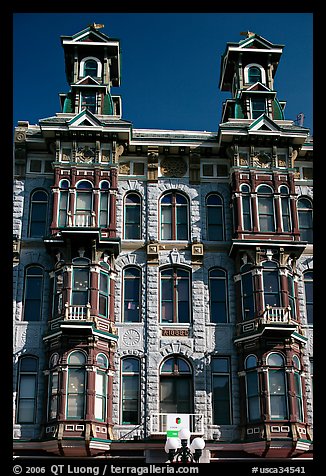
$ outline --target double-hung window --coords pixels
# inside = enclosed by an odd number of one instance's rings
[[[281,354],[273,352],[267,357],[268,373],[268,388],[270,408],[270,415],[271,419],[288,419],[287,391],[286,378],[284,364],[284,358]]]
[[[34,423],[36,414],[36,395],[37,383],[38,361],[36,357],[27,356],[25,357],[21,357],[19,361],[18,371],[19,371],[18,377],[17,418],[17,423]]]
[[[26,269],[25,278],[24,301],[24,321],[37,321],[41,320],[42,310],[43,283],[43,269],[39,266],[31,266]]]
[[[139,423],[140,397],[140,361],[136,358],[123,358],[121,361],[121,424],[131,424],[135,425]]]
[[[257,359],[255,355],[251,355],[246,358],[245,364],[246,374],[246,389],[247,411],[247,421],[252,422],[256,421],[260,419],[259,383],[257,368]]]
[[[124,269],[123,276],[123,318],[124,322],[140,322],[140,306],[141,298],[140,294],[141,290],[141,278],[140,269],[136,267],[128,267]]]
[[[212,360],[212,388],[213,410],[213,424],[231,425],[231,414],[231,402],[230,367],[230,362],[228,357],[214,357]]]
[[[141,239],[141,198],[139,194],[131,192],[128,192],[125,197],[124,208],[124,239],[133,239],[137,240]]]
[[[272,189],[266,185],[262,185],[257,188],[258,207],[259,230],[262,232],[275,232],[275,223],[274,202],[274,198]]]
[[[168,268],[161,271],[161,323],[189,323],[191,319],[190,302],[191,304],[190,283],[190,271],[176,267]]]
[[[46,233],[47,218],[48,204],[48,196],[46,192],[41,190],[36,190],[31,195],[30,212],[29,231],[28,235],[31,237],[43,237]]]
[[[160,201],[161,213],[161,240],[189,240],[189,210],[188,199],[183,194],[173,191],[163,195]]]
[[[211,241],[211,240],[220,241],[224,240],[224,229],[223,206],[223,201],[219,194],[208,194],[208,196],[206,199],[207,226],[207,239]]]
[[[67,398],[67,419],[83,419],[85,416],[86,384],[86,371],[85,367],[86,361],[85,353],[78,351],[74,351],[69,355],[68,362]]]
[[[209,280],[210,302],[210,312],[211,322],[216,323],[225,323],[228,321],[227,302],[227,279],[226,272],[222,269],[214,268],[209,271]]]

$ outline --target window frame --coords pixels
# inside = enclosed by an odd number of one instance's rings
[[[86,405],[87,375],[86,368],[87,358],[86,354],[82,351],[78,349],[70,352],[67,358],[68,367],[66,387],[66,410],[65,412],[67,420],[80,420],[85,419],[86,411]],[[70,391],[70,381],[71,375],[74,370],[82,370],[83,384],[84,388],[80,392],[79,384],[76,392]],[[69,412],[69,397],[72,397],[75,396],[77,402],[82,402],[82,407],[80,412],[77,416],[75,415],[71,416]],[[72,354],[79,354],[83,355],[84,362],[79,364],[72,364],[70,361]]]
[[[120,403],[120,423],[123,425],[139,425],[140,421],[140,408],[141,390],[140,386],[141,370],[141,362],[139,358],[130,356],[127,356],[120,359],[120,376],[121,380]],[[133,380],[136,380],[137,393],[136,398],[124,398],[124,383],[127,378],[137,377]],[[136,409],[133,413],[137,412],[137,418],[133,421],[125,421],[124,415],[127,410],[125,410],[124,403],[129,400],[130,401],[136,402]],[[137,370],[127,371],[123,369],[124,362],[128,360],[137,362]]]
[[[300,240],[305,241],[309,243],[313,243],[313,203],[310,197],[306,196],[300,196],[297,201],[298,224],[300,235]],[[302,216],[303,212],[305,215],[305,221],[308,214],[309,214],[308,220],[309,222],[309,226],[302,226],[302,220],[300,224],[300,215]],[[310,206],[308,207],[300,207],[300,202],[304,202],[302,201],[307,201]]]
[[[160,412],[165,413],[171,413],[164,410],[164,405],[175,405],[176,407],[174,413],[193,413],[194,406],[193,369],[189,361],[178,354],[173,354],[164,359],[160,365],[159,374],[159,398]],[[172,386],[173,390],[171,394],[173,398],[167,401],[163,401],[163,387],[168,383]],[[178,397],[180,388],[184,389],[187,382],[188,397],[179,401]],[[172,371],[164,371],[163,368],[168,361],[172,361]],[[188,405],[185,412],[185,408],[177,408],[178,405],[184,405]],[[181,362],[184,369],[180,368]]]
[[[284,355],[279,352],[273,352],[270,352],[266,358],[266,363],[268,367],[268,374],[267,383],[268,393],[269,407],[270,419],[274,421],[289,420],[289,410],[288,397],[288,386],[286,377],[285,366],[285,362]],[[279,393],[273,394],[271,392],[272,385],[271,384],[271,377],[277,375],[275,374],[282,375],[283,385],[283,391]],[[282,404],[284,407],[284,415],[277,415],[272,413],[272,397],[275,401],[276,396],[277,397],[282,400]],[[282,359],[282,364],[273,364],[269,363],[269,358],[274,354],[278,356]]]
[[[206,219],[207,241],[225,241],[225,229],[224,206],[224,201],[222,195],[217,192],[211,192],[206,195],[205,201],[206,213]],[[217,211],[217,215],[220,215],[220,220],[216,223],[210,223],[210,214],[208,210],[215,209],[215,214]],[[211,229],[213,226],[218,227],[219,230],[221,230],[220,235],[219,233],[220,238],[214,239],[210,236],[212,233]],[[211,197],[217,197],[220,202],[219,204],[209,204],[208,202]]]
[[[233,418],[232,415],[232,393],[231,370],[231,360],[229,356],[221,356],[217,357],[213,357],[211,363],[211,371],[212,393],[212,420],[214,425],[232,425]],[[216,403],[217,399],[219,402],[221,399],[216,398],[217,391],[215,391],[214,380],[222,378],[227,379],[227,399],[222,399],[228,403],[228,412],[226,421],[220,421],[219,419],[222,415],[218,415],[216,407],[217,407]],[[214,362],[225,360],[227,363],[227,371],[219,370],[214,370]],[[225,412],[223,412],[223,417],[227,416]]]
[[[38,357],[31,355],[24,355],[19,357],[18,364],[17,392],[17,400],[16,419],[16,423],[21,424],[35,424],[37,415],[37,401],[38,379],[38,375],[39,361]],[[22,381],[24,376],[34,377],[34,384],[33,393],[32,397],[21,397],[22,385]],[[21,408],[21,404],[23,400],[32,400],[32,418],[28,421],[20,418]],[[21,370],[22,364],[24,360],[30,359],[35,361],[36,370]]]
[[[127,266],[123,269],[122,278],[122,320],[124,323],[141,322],[141,298],[142,280],[142,276],[141,269],[136,266],[131,265]],[[138,296],[133,296],[133,299],[126,298],[126,285],[129,279],[133,281],[136,280],[138,281]],[[131,319],[132,320],[126,319],[126,303],[127,305],[127,310],[130,303],[130,310],[138,310],[138,316],[137,320]],[[134,276],[130,277],[126,276],[126,271],[128,274],[128,270],[129,271],[137,272],[138,276]]]
[[[180,266],[171,266],[160,269],[160,324],[165,325],[179,325],[187,325],[191,324],[192,320],[192,312],[191,289],[192,281],[191,270],[185,268]],[[187,279],[188,293],[188,298],[183,300],[178,300],[178,289],[180,280]],[[184,302],[188,303],[187,319],[184,323],[179,321],[179,303],[184,303]],[[167,320],[163,320],[163,302],[171,302],[172,319]],[[171,299],[163,299],[163,282],[170,280],[170,282],[172,293]],[[164,272],[168,272],[172,273],[172,277],[166,274],[167,277],[162,279],[162,275]],[[178,273],[187,273],[187,275],[180,276]]]
[[[209,287],[209,292],[210,300],[209,298],[210,310],[210,323],[218,324],[225,323],[229,323],[228,300],[228,276],[226,270],[222,268],[218,267],[214,267],[209,269],[208,275]],[[225,320],[219,321],[221,320],[212,320],[214,314],[212,310],[212,303],[223,304],[224,308],[225,316]],[[219,282],[223,281],[224,291],[224,300],[219,300],[214,298],[219,293],[215,292],[216,293],[212,292],[212,280]],[[223,273],[223,276],[211,276],[212,272],[213,273],[217,271]]]
[[[129,191],[124,195],[123,206],[124,211],[123,230],[123,236],[125,240],[142,240],[142,196],[137,192],[133,191]],[[137,213],[137,221],[131,221],[128,217],[130,210],[136,210],[136,212],[133,211],[132,216],[133,218],[133,213]],[[138,202],[127,203],[127,199],[131,197],[129,196],[133,196],[137,197]],[[127,231],[131,225],[131,230],[134,230],[134,228],[137,228],[138,233],[131,233],[132,236],[126,236],[129,235],[129,230],[127,234]]]
[[[160,239],[163,241],[189,241],[190,237],[190,221],[189,217],[190,211],[189,199],[186,194],[175,189],[164,192],[159,199],[160,221]],[[186,222],[178,223],[178,209],[182,209],[186,210]],[[164,216],[165,220],[163,222],[163,212],[164,208],[166,210],[170,210],[169,217],[171,221],[167,222]],[[163,227],[168,223],[171,227],[171,231],[172,232],[168,233],[169,237],[164,236],[165,232]],[[186,228],[186,237],[179,238],[180,230],[181,226]],[[171,196],[171,202],[162,205],[162,200],[166,197],[168,197]],[[183,197],[181,198],[185,200],[185,203],[177,204],[177,196]]]
[[[274,233],[276,230],[276,220],[275,209],[274,192],[271,186],[266,184],[261,184],[256,188],[257,198],[257,205],[258,223],[259,231],[262,233]],[[261,199],[269,199],[268,206],[272,209],[267,212],[262,213],[259,209],[260,209]],[[270,228],[269,224],[262,226],[261,218],[267,219],[267,223],[269,223],[268,219],[271,219],[272,229],[268,229]],[[263,193],[259,190],[263,187],[267,187],[270,191],[270,193]]]
[[[258,371],[257,370],[258,362],[257,355],[251,354],[246,357],[244,366],[245,368],[246,401],[247,421],[249,423],[256,422],[260,420],[261,405],[260,404],[260,387]],[[256,381],[256,388],[254,392],[249,392],[249,387],[248,376],[255,375]],[[258,414],[257,418],[252,417],[251,414],[252,402],[256,403],[258,407]],[[255,357],[255,365],[249,367],[248,362],[250,357]]]
[[[313,324],[313,269],[308,269],[303,272],[304,293],[305,299],[306,321],[308,325],[312,326]],[[312,299],[311,301],[307,299],[307,285],[311,286],[310,293],[312,295]],[[312,276],[307,279],[305,275],[311,274]],[[311,312],[310,309],[310,305],[311,307]]]
[[[49,200],[49,196],[46,190],[37,188],[32,191],[30,195],[29,215],[28,228],[28,238],[43,238],[46,234],[48,222]],[[45,210],[42,211],[42,219],[36,219],[38,220],[33,219],[33,215],[35,208],[36,204],[45,204]],[[39,223],[43,224],[44,233],[40,234],[36,234],[32,231],[33,223],[35,227],[36,222],[38,225]],[[46,199],[42,200],[36,200],[32,197],[38,193],[43,193]]]
[[[35,264],[31,264],[25,267],[24,283],[23,306],[23,320],[27,322],[42,322],[43,306],[43,299],[44,277],[44,269],[42,266]],[[39,298],[37,299],[31,297],[27,297],[27,293],[29,290],[30,284],[28,284],[29,279],[34,277],[41,278],[40,284],[37,288],[39,293]],[[39,301],[38,312],[39,319],[26,319],[26,311],[28,308],[27,301]],[[34,274],[28,275],[28,272],[33,268],[37,269],[41,272],[38,274]]]

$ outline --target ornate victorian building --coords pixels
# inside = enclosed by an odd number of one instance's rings
[[[285,102],[279,99],[273,85],[283,48],[250,31],[239,43],[227,43],[220,67],[220,89],[231,93],[224,106],[217,132],[138,129],[122,117],[121,97],[112,95],[111,88],[120,86],[120,40],[110,38],[93,25],[73,36],[61,36],[69,93],[60,95],[62,111],[33,125],[23,121],[15,128],[14,245],[14,451],[16,455],[99,456],[153,462],[166,462],[164,443],[171,419],[178,416],[186,422],[193,436],[203,436],[207,442],[201,461],[270,457],[284,458],[311,457],[312,448],[312,309],[313,256],[312,247],[312,140],[309,130],[284,117]]]

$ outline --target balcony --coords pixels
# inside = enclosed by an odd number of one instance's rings
[[[260,319],[261,324],[291,324],[292,319],[291,318],[291,308],[289,307],[278,307],[266,306],[266,308],[264,312],[263,311],[263,315]]]
[[[301,328],[300,323],[292,319],[291,308],[289,307],[280,307],[266,306],[265,310],[257,317],[237,324],[235,343],[241,340],[245,340],[264,334],[264,336],[279,337],[288,337],[291,335],[296,338],[305,342],[307,340]]]
[[[94,228],[95,226],[95,212],[89,213],[83,213],[73,214],[70,212],[68,212],[67,227],[70,228],[72,227],[77,228]]]
[[[181,417],[188,427],[192,435],[204,435],[204,416],[201,414],[186,414],[178,413],[180,414],[164,413],[152,413],[150,420],[150,432],[152,436],[157,435],[167,435],[167,432],[170,428],[170,421]],[[182,425],[181,423],[180,428],[181,430]]]
[[[86,305],[70,305],[67,303],[65,303],[65,307],[64,318],[65,321],[90,321],[91,317],[90,312],[91,306],[88,302]]]

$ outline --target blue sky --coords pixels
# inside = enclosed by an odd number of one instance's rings
[[[237,42],[244,38],[240,31],[252,31],[272,42],[285,45],[274,83],[278,99],[287,101],[285,112],[286,119],[295,120],[298,114],[304,112],[304,126],[313,131],[312,103],[313,97],[313,13],[95,13],[17,13],[13,15],[13,79],[14,95],[13,112],[14,126],[20,120],[27,120],[32,124],[37,124],[39,119],[51,116],[60,111],[59,94],[68,92],[70,86],[66,83],[63,50],[60,39],[60,35],[73,35],[94,22],[106,25],[101,31],[110,37],[120,39],[122,58],[122,80],[120,88],[112,88],[112,94],[122,96],[122,118],[132,122],[135,128],[174,129],[217,131],[221,119],[222,103],[232,94],[219,91],[220,60],[228,42]]]

